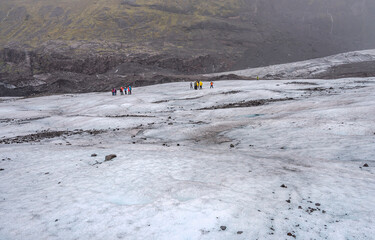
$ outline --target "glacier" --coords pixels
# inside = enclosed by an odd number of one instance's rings
[[[187,82],[133,88],[133,95],[113,96],[109,93],[67,94],[20,98],[0,98],[0,239],[265,239],[373,239],[375,235],[374,221],[375,217],[375,78],[349,78],[332,80],[300,80],[216,81],[212,90],[205,81],[203,90],[190,90]],[[110,161],[103,161],[110,153],[118,156]]]

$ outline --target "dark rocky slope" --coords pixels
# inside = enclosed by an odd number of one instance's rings
[[[0,51],[0,59],[2,59],[2,63],[0,63],[0,96],[18,96],[42,93],[88,92],[95,91],[109,91],[112,87],[116,87],[128,85],[138,86],[175,81],[184,81],[190,78],[190,75],[194,74],[210,72],[214,69],[223,70],[229,68],[225,65],[231,61],[208,55],[204,55],[193,57],[177,57],[166,54],[154,55],[145,53],[131,54],[125,54],[120,52],[102,53],[74,50],[62,50],[57,47],[51,49],[51,44],[59,45],[56,43],[48,43],[48,48],[44,47],[31,50],[26,50],[21,47],[6,48]]]

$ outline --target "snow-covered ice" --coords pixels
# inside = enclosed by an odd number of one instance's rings
[[[0,239],[229,239],[338,239],[375,239],[375,160],[375,78],[353,79],[331,80],[227,81],[215,82],[215,89],[208,89],[208,82],[203,90],[189,90],[189,83],[174,83],[136,88],[131,96],[111,96],[112,93],[68,94],[29,98],[2,98],[0,104]],[[226,104],[275,99],[263,105],[247,107],[234,107]],[[108,154],[118,155],[111,161],[103,161]]]
[[[356,51],[338,54],[321,58],[314,59],[290,63],[273,65],[265,67],[252,68],[241,70],[226,72],[207,74],[205,76],[213,77],[214,76],[220,76],[224,75],[233,74],[240,76],[256,78],[256,77],[263,78],[270,78],[267,76],[277,76],[283,79],[292,78],[316,78],[319,74],[323,73],[333,67],[348,64],[365,62],[370,61],[375,61],[375,49],[370,49],[368,50]]]

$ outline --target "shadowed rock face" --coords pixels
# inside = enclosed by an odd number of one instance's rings
[[[29,81],[34,75],[49,74],[61,77],[62,73],[72,73],[92,80],[96,74],[108,74],[101,81],[105,81],[117,69],[128,79],[130,75],[145,74],[155,72],[154,76],[167,73],[176,74],[187,74],[206,73],[247,68],[314,58],[352,50],[375,48],[375,1],[371,0],[208,0],[201,1],[195,0],[95,0],[68,0],[64,1],[50,0],[0,0],[0,50],[0,81],[9,84]],[[142,77],[142,82],[153,78]]]

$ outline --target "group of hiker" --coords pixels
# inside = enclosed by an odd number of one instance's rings
[[[131,95],[132,93],[132,87],[130,86],[126,87],[120,87],[120,94],[122,95],[126,94],[124,95]],[[117,90],[118,89],[114,88],[112,90],[112,95],[115,96],[117,95]]]
[[[190,82],[190,89],[194,89],[192,88],[196,89],[194,90],[203,89],[203,82],[201,81],[197,81],[199,80],[195,81],[194,83],[192,82]],[[213,83],[211,80],[210,84],[210,88],[213,88]]]
[[[198,80],[194,82],[190,82],[190,89],[196,89],[194,90],[203,89],[203,82]],[[126,87],[120,87],[120,89],[119,90],[121,95],[131,95],[132,93],[132,87],[130,86]],[[112,88],[112,96],[116,96],[117,94],[117,90],[116,88]],[[210,84],[210,88],[213,88],[213,83],[211,80]]]

